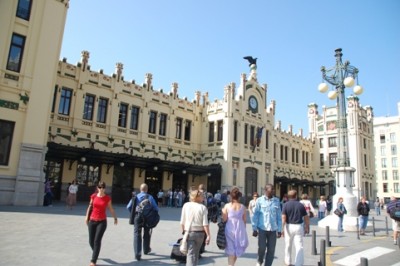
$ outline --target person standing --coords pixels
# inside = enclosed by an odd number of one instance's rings
[[[52,207],[52,197],[53,199],[52,187],[51,180],[50,179],[46,179],[44,189],[45,194],[44,198],[44,202],[43,206],[47,206]]]
[[[92,250],[92,258],[89,266],[95,266],[100,252],[102,239],[107,227],[107,220],[106,209],[108,208],[110,212],[114,218],[114,224],[117,225],[118,221],[114,210],[112,206],[111,198],[105,193],[106,185],[104,181],[99,181],[97,188],[97,193],[93,193],[90,197],[90,202],[88,208],[86,212],[86,216],[85,221],[88,226],[89,238],[89,243]]]
[[[297,190],[290,190],[288,193],[288,201],[283,205],[282,214],[282,230],[285,242],[285,258],[284,260],[286,265],[291,265],[291,258],[292,244],[294,244],[295,250],[295,254],[294,265],[299,266],[303,265],[304,261],[303,234],[309,234],[309,217],[305,208],[303,204],[297,201]]]
[[[190,201],[184,204],[182,209],[180,223],[183,232],[188,231],[189,233],[187,240],[187,245],[188,249],[186,261],[186,266],[194,266],[198,265],[201,247],[204,241],[208,245],[210,242],[210,233],[208,221],[207,217],[208,213],[206,206],[203,205],[204,199],[203,200],[204,195],[201,191],[197,190],[192,190],[190,193]]]
[[[257,192],[253,192],[253,198],[254,199],[250,200],[248,207],[249,214],[250,220],[251,221],[254,214],[254,210],[256,203],[256,201],[259,196]]]
[[[140,193],[136,195],[135,202],[131,201],[127,204],[127,209],[135,212],[134,219],[134,237],[133,244],[136,261],[141,261],[142,251],[142,243],[143,245],[143,249],[145,256],[151,252],[150,244],[151,238],[150,228],[145,225],[142,216],[138,214],[138,209],[137,209],[139,205],[144,199],[148,199],[155,210],[159,211],[158,205],[152,195],[148,194],[148,185],[144,183],[140,185]],[[144,232],[143,235],[143,242],[142,239],[142,228]],[[135,210],[132,209],[133,206],[137,206]]]
[[[239,257],[244,253],[249,244],[246,229],[246,209],[244,205],[239,202],[239,200],[242,194],[236,186],[231,192],[232,201],[224,206],[222,213],[222,219],[226,224],[225,229],[226,243],[225,254],[228,255],[228,266],[234,266],[237,259]]]
[[[282,220],[280,202],[278,198],[274,196],[274,188],[272,184],[267,184],[265,187],[265,195],[257,199],[252,222],[253,236],[258,238],[258,251],[257,266],[261,266],[265,258],[265,266],[271,266],[274,258],[276,242],[281,236],[282,224]]]
[[[325,196],[321,196],[319,201],[318,204],[318,218],[319,220],[324,218],[327,210],[327,203],[325,199]]]
[[[158,207],[162,207],[163,205],[164,193],[162,189],[161,188],[157,194]]]
[[[74,179],[68,188],[68,193],[67,204],[69,209],[72,210],[72,209],[76,204],[77,199],[78,185],[76,184],[76,180]]]
[[[381,208],[379,199],[378,197],[374,203],[375,213],[377,216],[380,216],[380,210]]]
[[[397,220],[392,219],[392,225],[393,235],[394,245],[400,244],[398,242],[397,244],[400,228],[400,221],[395,221]],[[386,210],[390,217],[390,212],[394,210],[397,207],[395,206],[400,206],[400,200],[397,200],[395,196],[391,196],[391,200],[387,205],[387,206]]]
[[[346,232],[343,229],[343,222],[344,214],[347,214],[347,211],[343,203],[343,198],[341,197],[339,197],[337,205],[337,209],[340,211],[340,215],[338,215],[339,220],[338,221],[338,232]]]
[[[370,209],[369,205],[366,201],[366,200],[365,196],[363,196],[357,206],[357,210],[359,217],[359,231],[360,235],[365,235],[365,230],[367,226],[368,218]]]

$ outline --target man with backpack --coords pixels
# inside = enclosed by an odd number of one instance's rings
[[[398,239],[400,228],[400,216],[398,213],[399,211],[400,213],[400,200],[397,200],[396,197],[392,196],[391,195],[391,200],[387,205],[387,209],[386,207],[387,212],[392,220],[392,229],[393,231],[394,245],[400,244],[396,241],[398,241]]]
[[[147,184],[143,183],[140,187],[140,193],[133,197],[131,201],[128,204],[127,209],[134,213],[133,221],[134,227],[134,240],[133,242],[135,257],[137,261],[141,261],[142,249],[142,228],[144,232],[143,235],[143,250],[145,255],[149,254],[151,251],[150,245],[152,228],[156,226],[160,218],[158,214],[159,209],[157,203],[151,195],[146,192],[148,192],[148,188]]]

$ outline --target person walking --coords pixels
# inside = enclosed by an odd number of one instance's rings
[[[290,190],[288,193],[288,201],[283,205],[282,214],[282,230],[285,242],[285,256],[284,260],[286,265],[291,265],[291,261],[292,245],[293,244],[295,248],[295,252],[294,265],[299,266],[303,265],[304,261],[303,235],[309,233],[309,217],[305,208],[303,204],[297,201],[297,190]]]
[[[138,215],[138,209],[137,209],[139,205],[143,200],[148,199],[153,208],[157,211],[159,211],[158,205],[152,195],[148,194],[148,185],[144,183],[140,187],[140,193],[136,195],[135,201],[134,203],[132,199],[128,204],[127,209],[135,213],[133,221],[134,221],[134,237],[133,244],[135,257],[137,261],[141,261],[142,251],[142,246],[145,256],[151,252],[150,241],[151,243],[151,229],[144,224],[143,217],[140,215]],[[142,239],[142,228],[143,230],[143,242]],[[134,211],[133,206],[137,206]]]
[[[308,195],[305,193],[303,193],[301,198],[300,203],[302,203],[304,206],[309,217],[311,218],[315,216],[315,210],[311,202],[308,198]]]
[[[339,220],[338,221],[338,232],[346,232],[343,229],[343,223],[344,215],[347,214],[347,211],[344,204],[343,203],[343,198],[341,197],[339,197],[337,204],[337,208],[340,212],[340,214],[338,216]]]
[[[188,231],[189,233],[187,240],[187,244],[188,250],[186,257],[186,266],[194,266],[198,265],[201,247],[204,242],[208,245],[210,242],[210,233],[208,221],[208,212],[206,206],[203,205],[204,199],[203,200],[204,195],[201,191],[197,190],[192,190],[190,193],[190,201],[185,203],[182,209],[180,222],[181,226],[183,232]]]
[[[249,243],[247,234],[246,229],[246,209],[244,205],[239,202],[240,198],[242,195],[238,188],[236,187],[231,190],[232,201],[224,206],[222,213],[222,219],[226,224],[225,229],[226,243],[225,254],[228,255],[228,266],[234,266],[237,260],[245,251]]]
[[[397,220],[392,219],[392,220],[393,240],[395,245],[400,244],[397,242],[398,240],[400,228],[400,221],[395,221]],[[400,200],[397,200],[395,196],[391,196],[391,200],[387,205],[386,211],[390,218],[390,213],[392,210],[393,212],[396,207],[396,206],[400,206]]]
[[[272,184],[267,184],[265,187],[265,195],[257,199],[253,217],[251,223],[252,221],[253,236],[258,238],[258,249],[257,266],[261,266],[265,258],[265,266],[271,266],[273,262],[277,238],[281,238],[282,220],[280,202],[278,198],[274,196],[274,188]]]
[[[250,200],[248,207],[249,214],[250,220],[251,221],[254,214],[254,210],[256,203],[256,201],[259,196],[257,192],[253,192],[253,196],[252,200]]]
[[[374,203],[375,213],[377,216],[380,216],[380,212],[381,214],[380,210],[381,208],[379,199],[378,197]]]
[[[68,189],[67,206],[71,211],[72,209],[76,204],[77,199],[78,185],[77,186],[76,181],[75,178],[69,186]]]
[[[365,235],[365,230],[367,226],[368,218],[370,209],[369,205],[366,201],[366,198],[367,197],[363,196],[357,206],[357,210],[359,217],[359,231],[360,235]]]
[[[114,218],[114,224],[117,225],[118,223],[117,217],[115,212],[113,208],[111,198],[105,193],[106,185],[104,181],[99,181],[97,188],[97,192],[92,194],[90,197],[90,202],[86,212],[86,216],[85,221],[88,227],[89,237],[89,243],[92,250],[92,256],[90,266],[95,266],[100,252],[102,239],[107,227],[107,220],[106,209],[108,208],[110,212]]]

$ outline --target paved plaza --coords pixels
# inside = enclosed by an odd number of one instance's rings
[[[0,206],[0,265],[20,266],[24,265],[51,266],[89,266],[91,255],[91,250],[88,243],[88,234],[85,222],[85,213],[87,204],[80,203],[72,210],[67,210],[64,204],[60,202],[50,207],[40,207]],[[148,255],[143,255],[140,262],[134,261],[133,248],[133,226],[128,224],[128,213],[124,205],[115,205],[115,209],[118,217],[118,225],[114,226],[111,217],[108,221],[108,226],[102,242],[102,247],[97,265],[101,266],[112,265],[130,266],[135,265],[169,265],[180,264],[170,259],[171,246],[181,235],[181,228],[179,224],[181,209],[161,207],[160,214],[162,219],[157,227],[153,232],[151,243],[152,253]],[[375,218],[377,231],[374,237],[372,231],[358,240],[355,232],[339,233],[335,230],[330,230],[331,247],[326,247],[326,265],[359,265],[361,256],[369,258],[369,266],[400,265],[400,248],[394,245],[391,237],[386,235],[385,215],[378,216],[370,215]],[[215,242],[217,230],[217,224],[210,224],[212,243],[206,247],[206,251],[200,261],[200,265],[227,265],[227,259],[223,251],[218,249]],[[309,235],[305,239],[305,265],[317,265],[320,260],[320,240],[326,238],[326,229],[317,227],[317,219],[313,217],[311,229],[316,231],[316,241],[317,255],[312,255],[312,239]],[[247,222],[247,227],[250,244],[244,255],[238,259],[237,265],[256,265],[257,239],[251,236],[251,225]],[[284,239],[278,239],[277,244],[274,265],[284,265]]]

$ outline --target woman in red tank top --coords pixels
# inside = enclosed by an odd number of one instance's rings
[[[102,238],[107,227],[107,220],[106,209],[108,208],[110,212],[114,218],[114,224],[117,225],[118,221],[114,210],[112,206],[111,198],[105,192],[106,185],[104,181],[99,181],[97,188],[97,192],[92,194],[89,205],[86,215],[86,224],[88,225],[89,237],[89,242],[92,249],[92,257],[91,261],[90,266],[95,266],[100,252]]]

